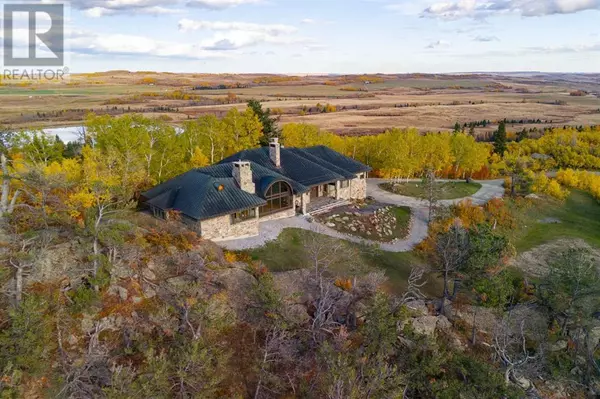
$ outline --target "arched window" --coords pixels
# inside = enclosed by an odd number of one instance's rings
[[[260,215],[261,217],[282,211],[292,209],[294,205],[293,202],[293,194],[291,186],[286,181],[279,181],[272,184],[266,192],[265,197],[267,204],[260,208]]]

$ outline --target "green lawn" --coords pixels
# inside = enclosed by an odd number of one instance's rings
[[[439,199],[444,200],[448,200],[462,198],[471,196],[478,192],[481,188],[481,184],[476,183],[456,182],[440,182]],[[423,182],[409,182],[407,183],[385,183],[379,186],[385,190],[397,194],[411,197],[422,198],[426,198]]]
[[[536,201],[532,207],[517,212],[518,218],[517,222],[519,226],[517,231],[512,232],[512,240],[519,252],[524,252],[534,247],[562,237],[581,238],[593,246],[600,248],[600,204],[588,193],[574,189],[565,203],[553,200],[546,200]],[[542,220],[554,219],[561,223],[541,223]]]
[[[392,253],[373,248],[344,241],[343,244],[348,246],[349,254],[353,254],[352,250],[356,251],[358,258],[354,259],[342,259],[331,266],[332,273],[339,277],[361,275],[378,270],[384,270],[389,280],[386,289],[396,294],[402,294],[406,287],[408,277],[413,266],[423,265],[424,261],[413,252],[405,253]],[[296,270],[303,268],[310,264],[303,243],[303,236],[317,233],[297,229],[285,229],[278,239],[261,248],[249,251],[249,253],[253,259],[260,260],[273,272]],[[437,296],[441,291],[439,280],[434,276],[427,276],[428,283],[423,289],[424,293]]]
[[[398,238],[405,238],[409,234],[410,230],[411,213],[411,209],[407,207],[394,207],[393,209],[396,218],[397,224],[396,228],[394,232],[394,236]]]

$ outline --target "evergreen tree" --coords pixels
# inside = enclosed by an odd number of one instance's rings
[[[281,132],[277,124],[278,122],[278,118],[272,117],[270,108],[264,109],[263,110],[262,105],[258,100],[252,99],[248,101],[248,107],[252,109],[262,124],[263,126],[263,135],[260,140],[260,145],[267,146],[272,138],[280,138]]]
[[[454,131],[452,131],[456,134],[460,133],[462,129],[460,123],[458,122],[456,122],[454,126]]]
[[[523,130],[518,133],[516,139],[517,142],[520,142],[528,138],[528,133],[526,129],[527,128],[523,128]]]
[[[499,125],[498,129],[494,134],[493,138],[494,144],[494,152],[499,155],[503,156],[507,149],[507,136],[505,122],[501,121]]]

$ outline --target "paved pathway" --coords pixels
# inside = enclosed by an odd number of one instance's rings
[[[311,222],[308,218],[300,216],[261,223],[259,236],[249,238],[221,241],[217,243],[228,250],[241,250],[262,247],[268,242],[276,239],[285,228],[297,228],[314,231],[319,233],[357,243],[362,243],[370,245],[377,245],[383,250],[391,252],[409,252],[426,238],[428,234],[428,204],[425,200],[393,194],[379,188],[379,184],[389,181],[381,179],[369,179],[367,194],[379,202],[400,206],[410,207],[412,211],[411,227],[409,235],[405,239],[390,243],[381,243],[362,239],[354,236],[346,235],[316,222]],[[493,198],[502,197],[504,193],[503,180],[491,180],[489,181],[476,181],[483,186],[476,194],[470,197],[475,204],[483,205]],[[439,201],[441,205],[447,206],[458,203],[465,198],[460,199]]]

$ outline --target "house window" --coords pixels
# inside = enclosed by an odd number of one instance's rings
[[[253,207],[253,209],[246,210],[232,214],[231,217],[231,224],[236,224],[249,220],[256,218],[256,211]]]
[[[154,217],[161,219],[165,219],[166,221],[166,214],[164,210],[154,207],[152,207],[152,210]]]
[[[348,188],[350,185],[350,181],[346,180],[347,181],[342,181],[341,184],[341,188]]]
[[[360,174],[359,177],[359,179],[365,179],[366,178],[366,174],[362,173],[364,174]]]
[[[265,197],[267,204],[260,208],[260,217],[265,216],[285,210],[292,209],[293,207],[293,195],[291,186],[288,183],[281,181],[274,183],[267,191]]]

